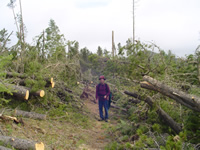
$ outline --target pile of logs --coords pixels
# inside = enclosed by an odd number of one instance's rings
[[[12,94],[10,95],[12,95],[19,99],[28,100],[30,96],[43,97],[45,96],[45,91],[41,89],[41,90],[36,91],[32,92],[30,87],[26,87],[25,79],[28,78],[26,75],[18,73],[6,72],[6,78],[12,78],[17,77],[18,79],[16,83],[16,86],[15,84],[1,83],[2,84],[7,88],[9,89]],[[44,87],[49,87],[54,88],[55,84],[54,80],[52,79],[54,78],[49,78],[51,79],[44,79],[46,82],[46,86]],[[33,78],[32,80],[34,80]],[[10,94],[9,92],[8,94]]]

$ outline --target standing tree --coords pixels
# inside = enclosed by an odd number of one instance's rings
[[[45,30],[46,37],[45,48],[46,56],[47,54],[48,58],[54,56],[54,57],[56,60],[64,56],[65,58],[66,54],[65,48],[66,46],[65,39],[63,34],[60,34],[60,31],[58,27],[53,19],[51,19],[49,23],[49,27]]]
[[[102,56],[103,55],[103,51],[101,47],[99,46],[98,45],[97,54],[98,56]]]

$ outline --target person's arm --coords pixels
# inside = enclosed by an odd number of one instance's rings
[[[96,103],[98,100],[98,84],[96,87]]]
[[[106,96],[107,98],[110,94],[110,89],[107,83],[107,92]]]

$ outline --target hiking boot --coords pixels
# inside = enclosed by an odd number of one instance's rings
[[[105,119],[105,122],[108,122],[108,119]]]
[[[97,120],[100,121],[104,121],[104,119],[100,118],[102,119]]]

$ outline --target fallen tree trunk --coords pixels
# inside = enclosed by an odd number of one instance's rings
[[[26,88],[22,86],[18,86],[11,84],[6,84],[8,83],[4,84],[4,86],[5,86],[10,90],[13,95],[14,96],[15,96],[20,99],[28,100],[29,96],[29,90]]]
[[[157,110],[156,111],[158,115],[159,115],[161,119],[163,119],[165,123],[169,125],[170,127],[171,128],[177,133],[181,132],[182,130],[181,126],[174,121],[173,118],[172,118],[160,107],[156,105],[157,106],[155,106]],[[153,107],[154,103],[152,99],[149,97],[148,97],[145,99],[144,99],[136,93],[132,93],[132,92],[125,91],[124,93],[130,96],[132,96],[139,99],[139,100],[144,101],[151,107]]]
[[[17,149],[22,150],[44,150],[44,145],[41,141],[40,143],[33,141],[22,139],[20,139],[12,137],[6,136],[0,136],[0,141],[4,143],[5,144],[11,145],[12,146]]]
[[[142,101],[135,99],[129,99],[130,102],[136,104],[140,103]]]
[[[0,150],[12,150],[12,149],[1,146],[0,145]]]
[[[200,98],[196,97],[197,96],[192,96],[183,92],[168,86],[163,83],[152,78],[148,76],[144,76],[143,78],[145,81],[140,83],[141,87],[144,88],[155,91],[160,92],[160,93],[173,99],[177,102],[193,110],[200,112]]]
[[[9,78],[17,77],[23,79],[24,79],[28,77],[27,75],[15,72],[4,72],[6,73],[6,77]],[[54,81],[53,77],[49,78],[45,78],[44,80],[48,83],[53,83]],[[34,79],[33,75],[31,78]],[[21,80],[23,81],[25,80]]]
[[[40,97],[44,97],[45,95],[45,91],[43,90],[39,90],[35,92],[30,92],[30,95]]]
[[[127,113],[127,110],[124,108],[117,106],[113,104],[111,104],[110,107],[113,108],[120,110]]]
[[[34,112],[30,112],[19,110],[15,110],[15,113],[13,113],[17,116],[20,116],[30,118],[42,120],[46,120],[46,115],[42,114],[39,114]]]
[[[50,79],[48,78],[45,79],[46,82],[50,84],[54,82],[54,79],[51,77]]]
[[[32,90],[31,92],[31,88],[25,88],[30,91],[29,94],[33,96],[44,97],[45,93],[45,91],[43,90],[39,90],[35,92],[32,92]],[[15,83],[19,84],[21,86],[25,86],[26,84],[25,85],[25,80],[21,80],[23,79],[19,80],[16,82]]]
[[[52,82],[47,82],[45,86],[45,87],[49,87],[54,88],[55,86],[55,82],[50,83]]]

